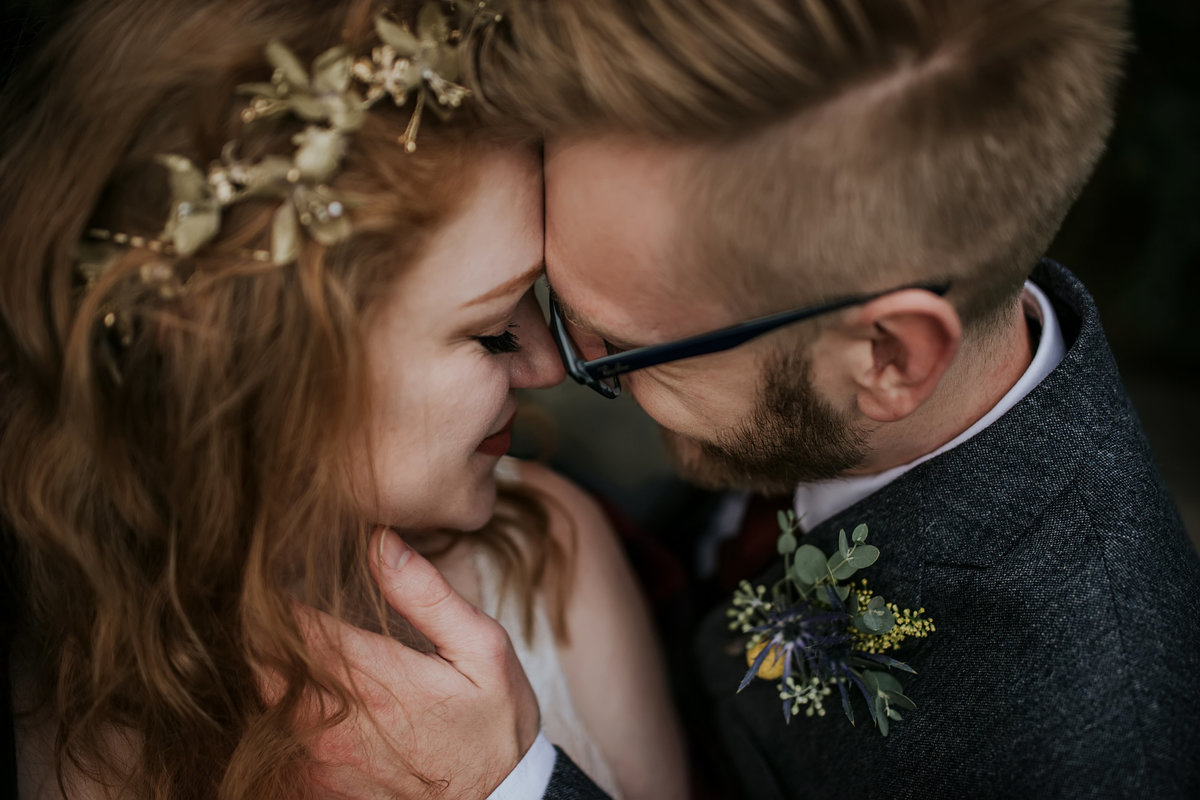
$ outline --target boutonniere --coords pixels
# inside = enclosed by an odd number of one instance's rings
[[[828,556],[811,544],[798,545],[798,523],[793,511],[780,511],[778,520],[781,530],[777,548],[784,561],[784,577],[769,589],[743,581],[734,594],[730,628],[748,637],[745,650],[749,668],[738,689],[739,693],[756,677],[778,682],[785,723],[804,708],[806,716],[825,716],[824,700],[836,690],[847,718],[854,724],[853,694],[864,698],[870,716],[882,735],[887,736],[890,721],[901,721],[901,711],[916,710],[893,671],[915,674],[915,670],[890,655],[908,638],[924,638],[935,630],[933,620],[925,616],[925,609],[902,609],[872,592],[865,580],[849,582],[858,570],[871,566],[879,557],[879,549],[866,543],[868,527],[860,524],[848,535],[840,530],[838,551]]]

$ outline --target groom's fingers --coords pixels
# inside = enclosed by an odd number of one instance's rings
[[[453,722],[462,726],[457,734],[470,735],[497,764],[505,763],[510,769],[533,742],[541,723],[537,700],[503,626],[459,596],[435,567],[405,544],[393,530],[381,529],[374,534],[370,568],[389,605],[427,638],[436,648],[437,656],[424,655],[425,663],[408,670],[410,680],[426,682],[433,676],[435,663],[444,670],[452,670],[473,685],[476,691],[466,693],[467,705]],[[480,726],[485,719],[496,735],[488,740]],[[448,718],[453,716],[442,702],[440,714]]]
[[[458,595],[437,569],[403,542],[393,530],[379,529],[372,542],[371,570],[389,605],[426,637],[435,647],[438,654],[474,683],[503,681],[505,677],[499,673],[510,660],[511,646],[506,633],[500,625]]]
[[[438,682],[435,670],[426,665],[427,655],[408,647],[394,639],[357,628],[312,607],[293,600],[292,610],[302,636],[315,659],[342,680],[354,683],[362,676],[378,680],[377,676],[395,674],[391,681],[399,683],[408,683],[410,677],[418,673],[434,688]],[[443,669],[450,670],[451,666],[443,664]]]
[[[331,728],[323,729],[311,744],[314,780],[328,792],[347,797],[428,797],[431,777],[453,787],[446,796],[466,796],[458,788],[481,787],[490,792],[513,769],[535,740],[540,723],[537,702],[504,629],[457,595],[428,561],[407,548],[395,533],[377,531],[371,545],[370,568],[387,601],[434,644],[438,653],[422,653],[388,637],[367,632],[297,602],[293,607],[295,617],[314,659],[349,684],[355,712]],[[297,723],[329,719],[327,698],[310,689],[302,700]],[[263,675],[265,697],[279,697],[287,688],[277,674]]]

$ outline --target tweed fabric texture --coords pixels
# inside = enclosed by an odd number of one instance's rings
[[[548,788],[543,796],[543,800],[611,800],[610,796],[594,784],[571,760],[560,748],[556,747],[557,755]]]
[[[1200,798],[1200,627],[1193,614],[1200,596],[1200,562],[1165,489],[1098,322],[1097,310],[1082,284],[1062,266],[1046,261],[1032,276],[1053,300],[1069,350],[1056,370],[1002,418],[958,447],[916,467],[876,493],[817,527],[804,539],[832,553],[839,531],[865,522],[882,554],[877,564],[860,573],[878,594],[904,607],[924,606],[938,626],[930,638],[907,643],[898,655],[919,673],[900,678],[918,708],[881,738],[858,698],[856,728],[848,724],[835,695],[827,699],[827,715],[784,722],[775,684],[756,680],[739,696],[734,692],[747,667],[728,630],[724,603],[701,624],[694,655],[723,737],[747,798],[850,797],[925,798],[954,797],[1109,798],[1145,793],[1156,798]],[[782,574],[778,565],[759,579],[768,584]]]

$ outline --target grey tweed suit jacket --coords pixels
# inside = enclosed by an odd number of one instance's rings
[[[1056,370],[1002,418],[961,446],[932,459],[809,533],[805,539],[832,553],[839,529],[866,523],[883,555],[864,573],[876,592],[904,607],[925,607],[938,626],[931,638],[908,643],[898,655],[919,672],[902,680],[917,707],[883,739],[873,727],[859,698],[852,728],[834,696],[825,717],[799,717],[785,724],[774,684],[759,680],[735,695],[747,662],[732,644],[723,605],[702,622],[694,653],[714,719],[746,798],[859,797],[900,798],[985,797],[1060,798],[1200,798],[1200,564],[1158,472],[1103,335],[1094,303],[1080,282],[1063,267],[1044,261],[1033,275],[1055,305],[1069,350]],[[546,798],[591,798],[603,794],[557,793],[565,784],[556,775]],[[779,567],[761,577],[763,583],[779,578]]]
[[[1117,797],[1200,798],[1200,564],[1161,479],[1104,337],[1091,298],[1078,280],[1058,264],[1043,262],[1033,276],[1055,305],[1069,350],[1056,370],[1005,416],[961,446],[927,462],[809,533],[806,540],[832,553],[840,529],[866,522],[882,555],[863,575],[883,597],[907,607],[925,606],[938,631],[899,653],[919,674],[901,677],[907,693],[919,707],[882,738],[858,705],[858,727],[851,728],[834,697],[826,717],[800,717],[785,725],[774,684],[756,680],[740,696],[733,693],[746,668],[743,656],[729,653],[724,607],[704,620],[695,652],[722,734],[747,798],[790,798],[817,796],[916,798],[954,797],[1099,798]]]

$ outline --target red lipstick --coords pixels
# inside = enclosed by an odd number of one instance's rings
[[[500,430],[484,439],[477,448],[477,452],[496,457],[504,456],[511,447],[511,431],[515,415],[515,411]]]

